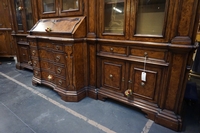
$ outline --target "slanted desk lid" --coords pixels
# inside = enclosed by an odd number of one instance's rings
[[[85,27],[85,23],[84,18],[86,17],[68,17],[66,18],[62,18],[40,19],[30,31],[30,34],[39,35],[45,35],[46,33],[55,35],[58,34],[65,34],[74,35],[76,31],[82,27],[81,30]],[[78,33],[80,33],[79,31]]]

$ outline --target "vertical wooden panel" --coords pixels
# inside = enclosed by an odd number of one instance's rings
[[[97,1],[95,0],[88,0],[88,25],[87,23],[88,27],[87,25],[88,29],[88,32],[87,37],[96,37],[96,17],[97,19],[96,15],[97,17],[96,12],[96,5]]]

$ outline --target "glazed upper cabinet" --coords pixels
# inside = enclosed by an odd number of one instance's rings
[[[82,15],[83,13],[83,0],[39,0],[38,3],[39,10],[39,14],[40,18],[51,17],[58,17],[69,16],[73,16]]]
[[[13,4],[14,8],[13,6],[15,17],[16,17],[15,21],[16,31],[18,33],[26,33],[30,30],[37,20],[36,9],[35,5],[36,5],[35,1],[33,0],[14,0]]]
[[[99,26],[99,31],[100,29],[99,36],[102,38],[116,38],[120,39],[141,40],[145,40],[151,38],[155,39],[153,40],[164,41],[166,38],[167,30],[165,30],[166,28],[168,17],[167,13],[168,9],[168,5],[169,1],[167,0],[153,0],[147,1],[141,0],[135,1],[137,0],[100,0],[99,4],[100,6],[99,15],[100,13],[100,18],[99,18],[101,23]]]

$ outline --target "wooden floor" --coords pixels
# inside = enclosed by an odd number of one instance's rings
[[[161,126],[146,118],[144,114],[139,110],[109,99],[104,102],[90,98],[86,98],[77,103],[71,102],[65,102],[61,100],[59,95],[50,88],[45,86],[32,86],[31,82],[32,80],[32,72],[27,70],[17,70],[15,67],[15,61],[11,59],[0,59],[3,65],[0,65],[0,133],[99,133],[103,132],[112,133],[176,133],[176,132]],[[182,133],[200,133],[200,102],[185,101],[184,108],[184,124]],[[196,82],[200,83],[200,80],[195,78],[191,78],[191,82]]]

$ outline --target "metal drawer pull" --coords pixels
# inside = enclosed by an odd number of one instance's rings
[[[113,76],[114,75],[110,74],[110,78],[113,78]]]
[[[148,57],[148,53],[146,51],[144,54],[145,57]]]
[[[56,49],[57,50],[61,49],[60,48],[57,44]]]
[[[60,56],[58,54],[56,57],[56,61],[58,62],[60,60]]]
[[[52,80],[53,78],[52,74],[51,76],[50,74],[48,77],[48,80]]]
[[[58,83],[58,85],[62,85],[62,80],[59,80]]]
[[[62,70],[61,68],[58,68],[57,71],[58,74],[60,74]]]
[[[35,55],[36,51],[34,49],[32,52],[33,57]]]
[[[29,63],[27,64],[32,65],[32,62],[30,61],[27,62]]]
[[[36,66],[37,64],[37,62],[35,60],[33,63],[33,66]]]
[[[127,81],[130,83],[132,83],[132,80]]]
[[[112,48],[109,49],[113,52],[114,49]]]

